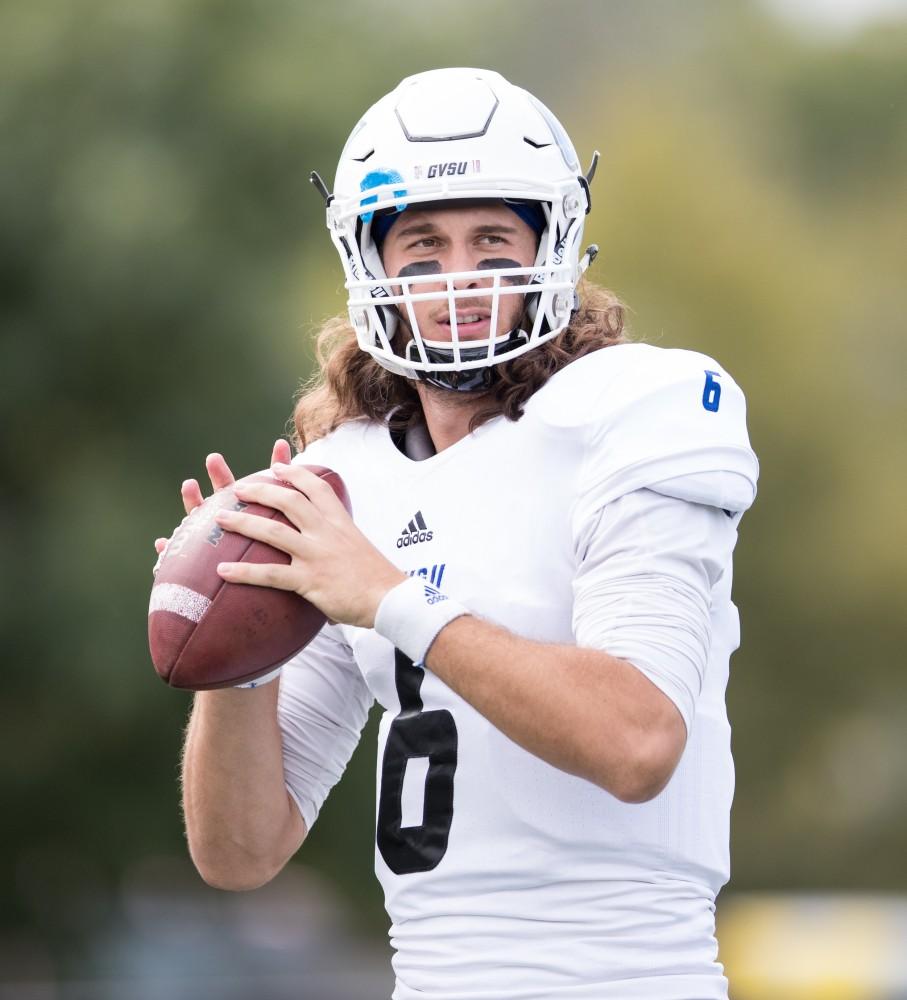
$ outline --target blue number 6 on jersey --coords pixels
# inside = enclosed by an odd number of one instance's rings
[[[721,385],[716,379],[720,378],[720,373],[713,371],[705,370],[706,376],[702,399],[702,404],[705,409],[712,412],[718,412],[721,393]]]

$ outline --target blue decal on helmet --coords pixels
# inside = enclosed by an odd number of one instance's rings
[[[360,190],[364,192],[371,189],[391,184],[402,183],[404,179],[398,171],[390,169],[371,171],[360,181]],[[377,203],[378,199],[376,194],[361,199],[360,206]],[[375,213],[368,211],[360,213],[361,218],[364,223],[370,223]],[[397,199],[405,198],[407,193],[405,188],[394,191],[393,196]],[[396,211],[401,212],[406,209],[407,204],[399,200],[396,205]]]

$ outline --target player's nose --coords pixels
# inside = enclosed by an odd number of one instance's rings
[[[474,248],[464,246],[452,249],[448,265],[448,272],[458,274],[478,272],[482,255],[475,252]],[[481,286],[485,280],[477,275],[455,279],[453,283],[455,288],[461,289]]]

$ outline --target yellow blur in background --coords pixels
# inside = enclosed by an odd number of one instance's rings
[[[731,984],[731,996],[738,1000],[766,1000],[781,997],[791,1000],[894,1000],[907,994],[907,897],[852,894],[736,894],[720,905],[718,925],[721,957]]]

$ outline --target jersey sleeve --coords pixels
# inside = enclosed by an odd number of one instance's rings
[[[287,790],[296,803],[307,829],[311,829],[330,790],[341,777],[358,742],[373,699],[338,627],[326,625],[308,646],[284,666],[280,680],[278,715],[282,734],[284,771]]]
[[[680,499],[724,509],[736,518],[753,503],[759,467],[747,435],[745,398],[737,383],[712,359],[696,352],[660,349],[632,344],[631,363],[621,366],[620,377],[608,381],[598,392],[590,392],[591,406],[581,431],[584,435],[584,459],[579,476],[573,526],[580,553],[601,508],[621,496],[644,487]]]
[[[736,538],[735,522],[716,507],[693,503],[645,489],[625,494],[602,509],[574,579],[573,631],[578,645],[598,649],[631,662],[677,706],[689,734],[702,685],[711,646],[711,591],[723,573],[728,571]]]

